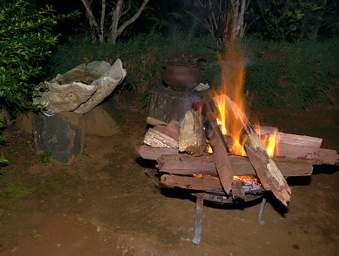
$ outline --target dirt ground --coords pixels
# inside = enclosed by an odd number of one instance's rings
[[[114,114],[119,121],[121,132],[113,137],[87,137],[85,151],[76,162],[70,165],[59,164],[37,156],[34,152],[31,137],[12,128],[8,130],[9,145],[3,149],[3,153],[11,160],[11,165],[1,170],[0,183],[0,256],[11,255],[60,255],[64,256],[75,255],[121,255],[125,256],[172,255],[225,255],[229,256],[268,255],[327,255],[339,255],[339,173],[336,167],[317,167],[311,179],[293,180],[293,196],[287,212],[276,209],[270,204],[266,207],[265,214],[266,223],[260,226],[257,221],[258,204],[238,209],[210,205],[204,208],[203,232],[201,245],[197,246],[192,244],[194,217],[194,201],[183,193],[171,191],[160,191],[152,170],[137,158],[134,147],[140,144],[145,130],[145,117],[136,105],[131,105],[126,109]],[[339,145],[338,136],[339,126],[338,111],[316,111],[316,115],[306,112],[294,114],[289,112],[266,110],[260,113],[260,118],[268,123],[282,128],[286,131],[324,137],[326,147],[337,149]]]

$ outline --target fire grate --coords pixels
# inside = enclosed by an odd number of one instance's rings
[[[188,104],[189,100],[184,99],[186,111],[183,115],[175,116],[179,119],[166,122],[150,116],[146,120],[151,127],[147,131],[144,138],[143,144],[136,150],[141,158],[155,161],[161,184],[166,187],[184,189],[196,197],[195,229],[193,243],[198,245],[201,241],[203,209],[204,201],[222,204],[234,204],[240,201],[249,202],[262,199],[258,216],[259,223],[264,224],[264,210],[266,202],[265,191],[271,192],[286,207],[291,198],[291,190],[286,180],[287,177],[296,176],[312,176],[313,164],[336,164],[338,156],[335,150],[321,148],[322,139],[308,136],[284,133],[279,131],[278,128],[261,126],[254,127],[239,106],[226,95],[222,96],[228,109],[222,111],[213,97],[204,93],[200,93],[188,98],[194,100]],[[240,135],[236,138],[225,134],[223,128],[219,117],[226,112],[241,123]],[[170,112],[173,108],[173,93],[171,93],[171,104],[168,108]],[[270,141],[273,136],[276,141],[272,147]],[[235,145],[241,145],[241,150],[234,150]],[[169,89],[165,89],[163,94],[156,94],[164,96]]]

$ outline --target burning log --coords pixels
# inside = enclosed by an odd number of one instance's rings
[[[201,113],[193,110],[188,110],[185,115],[183,119],[180,123],[179,136],[179,152],[187,152],[193,155],[197,156],[202,155],[206,147],[205,137],[203,130],[202,118]]]
[[[308,155],[312,155],[319,151],[320,148],[322,143],[322,139],[320,138],[313,137],[307,136],[302,135],[290,134],[279,132],[278,134],[279,142],[279,146],[278,153],[280,156],[284,156],[292,158],[307,158]]]
[[[213,132],[209,139],[209,142],[213,150],[213,157],[216,168],[222,185],[224,189],[227,194],[229,193],[232,187],[234,172],[228,156],[227,148],[225,138],[221,132],[215,118],[213,118],[214,113],[212,108],[214,105],[213,101],[208,100],[206,105],[207,111],[206,115],[210,122]]]
[[[161,175],[161,184],[167,187],[174,188],[179,188],[206,192],[210,193],[214,193],[227,196],[224,191],[219,179],[217,177],[207,176],[192,176],[194,177],[171,175]],[[250,177],[246,176],[242,181],[238,176],[234,181],[232,185],[232,198],[240,198],[247,202],[248,194],[253,196],[262,194],[263,191],[262,186],[255,177]]]
[[[260,134],[263,136],[269,136],[276,132],[276,139],[277,137],[278,144],[274,153],[275,157],[286,157],[290,159],[303,159],[312,160],[313,164],[328,164],[332,165],[336,164],[338,158],[337,151],[329,149],[321,148],[322,138],[313,137],[309,136],[293,134],[278,132],[278,129],[274,127],[260,126]]]
[[[258,144],[254,144],[246,143],[245,148],[250,161],[254,168],[261,182],[266,190],[272,191],[275,196],[286,206],[290,200],[291,196],[291,190],[286,181],[280,170],[276,164],[267,154],[262,145]]]
[[[248,137],[245,145],[245,149],[250,161],[254,168],[264,188],[268,190],[272,191],[276,198],[282,202],[286,207],[291,197],[291,190],[287,183],[287,182],[276,164],[268,155],[264,148],[260,139],[254,130],[246,116],[238,106],[230,98],[225,95],[227,104],[229,108],[232,112],[235,117],[241,122]]]

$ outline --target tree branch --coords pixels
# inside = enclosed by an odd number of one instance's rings
[[[131,7],[131,0],[129,0],[128,3],[128,7],[124,10],[122,12],[120,18],[125,15],[130,11]]]
[[[142,4],[136,13],[128,20],[121,25],[118,30],[118,35],[120,35],[126,28],[127,27],[138,19],[145,7],[149,1],[150,0],[144,0]]]
[[[122,7],[124,0],[118,0],[118,1],[112,11],[112,23],[110,28],[111,34],[111,39],[115,44],[115,41],[118,36],[118,26],[119,20],[121,16]]]
[[[101,18],[100,21],[100,33],[99,38],[100,42],[103,42],[104,40],[104,26],[105,20],[106,4],[106,0],[102,0]]]
[[[86,0],[81,0],[81,1],[83,4],[86,10],[87,15],[89,22],[91,28],[96,30],[94,31],[96,32],[96,34],[99,29],[98,28],[98,23],[96,21],[94,16],[90,5],[92,5]]]

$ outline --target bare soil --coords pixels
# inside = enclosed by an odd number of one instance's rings
[[[87,137],[85,150],[79,159],[69,165],[54,162],[35,154],[31,137],[10,127],[7,133],[9,144],[1,150],[11,161],[10,166],[2,169],[0,179],[0,255],[47,255],[51,256],[58,255],[122,255],[126,256],[167,255],[240,255],[309,255],[339,255],[339,173],[336,167],[317,167],[311,179],[292,179],[293,197],[287,212],[273,202],[266,207],[265,214],[266,223],[260,226],[257,221],[259,204],[238,208],[232,208],[210,205],[204,207],[203,234],[201,245],[197,246],[192,244],[194,217],[194,199],[180,191],[162,190],[157,186],[157,179],[146,163],[137,158],[135,147],[141,143],[145,129],[145,116],[136,105],[129,105],[128,109],[119,110],[119,124],[122,132],[112,137]],[[324,137],[326,146],[337,149],[339,145],[338,136],[339,124],[337,118],[339,112],[335,110],[318,111],[315,116],[310,112],[297,113],[264,110],[259,112],[262,119],[272,125],[283,127],[285,131]]]

